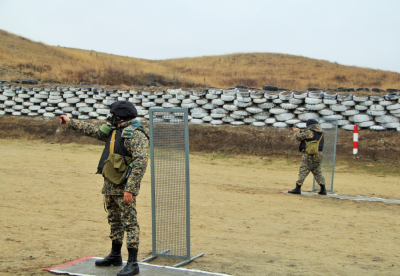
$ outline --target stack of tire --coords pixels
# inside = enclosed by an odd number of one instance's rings
[[[124,100],[132,102],[138,110],[139,119],[148,119],[150,108],[169,108],[180,107],[189,109],[191,123],[216,125],[229,124],[235,126],[244,125],[261,126],[270,126],[281,128],[296,126],[300,128],[305,128],[305,122],[309,119],[317,119],[323,128],[327,129],[332,127],[331,119],[337,119],[341,128],[352,131],[355,125],[364,128],[375,130],[395,129],[400,131],[400,91],[395,91],[385,95],[373,96],[357,96],[347,92],[312,90],[299,91],[279,90],[275,87],[264,87],[264,89],[238,87],[226,89],[212,88],[201,90],[167,89],[151,90],[144,89],[136,90],[107,90],[101,87],[80,88],[74,87],[58,87],[46,88],[18,87],[3,83],[0,87],[0,115],[7,114],[17,116],[25,115],[34,116],[54,117],[53,111],[65,112],[70,117],[86,120],[90,119],[105,120],[109,112],[110,105],[117,100]],[[182,113],[177,113],[172,115],[156,117],[158,121],[182,120]]]

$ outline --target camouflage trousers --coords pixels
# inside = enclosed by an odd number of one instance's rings
[[[140,229],[137,220],[136,203],[136,199],[134,196],[134,201],[131,203],[126,203],[123,196],[113,195],[105,195],[105,200],[106,208],[108,212],[108,222],[110,226],[110,236],[111,240],[116,241],[122,243],[124,238],[124,232],[128,233],[127,234],[126,241],[127,248],[134,248],[138,249]]]
[[[310,172],[314,175],[316,182],[320,185],[325,185],[325,179],[322,174],[321,165],[323,158],[322,152],[316,155],[311,156],[306,153],[304,153],[302,157],[301,163],[300,166],[298,179],[296,182],[297,185],[301,185],[305,182],[304,181]]]

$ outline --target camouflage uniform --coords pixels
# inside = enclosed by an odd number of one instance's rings
[[[134,130],[131,126],[141,126],[139,122],[133,119],[122,123],[120,127],[124,129],[122,136],[131,138],[124,138],[124,145],[127,150],[132,156],[133,167],[126,184],[116,185],[110,182],[105,177],[102,192],[105,196],[105,203],[108,213],[108,222],[110,226],[110,237],[112,241],[123,243],[124,231],[127,232],[127,248],[133,248],[137,249],[139,244],[139,237],[140,229],[137,221],[136,202],[136,196],[139,194],[140,184],[147,167],[149,142],[147,137],[142,131]],[[101,131],[100,127],[89,123],[78,120],[71,119],[68,125],[70,129],[80,132],[90,137],[106,142],[109,136]],[[134,200],[131,204],[124,201],[124,191],[131,192]]]
[[[325,179],[322,174],[321,165],[323,158],[322,151],[315,155],[309,155],[304,151],[303,154],[300,166],[298,179],[296,182],[297,185],[302,185],[305,179],[311,171],[316,179],[316,181],[319,185],[325,185]],[[295,133],[295,138],[300,142],[304,140],[313,138],[314,134],[312,130],[319,132],[323,132],[319,124],[313,124],[308,126],[306,130]]]

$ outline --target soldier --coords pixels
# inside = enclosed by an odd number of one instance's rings
[[[307,128],[303,131],[296,127],[293,129],[296,140],[300,141],[299,151],[303,153],[299,171],[299,176],[296,182],[296,188],[292,190],[288,191],[288,193],[295,194],[301,194],[301,186],[309,173],[312,172],[317,182],[320,186],[320,190],[318,194],[322,195],[326,195],[325,180],[322,174],[321,165],[323,158],[322,152],[324,143],[324,139],[322,130],[318,122],[314,119],[309,119],[306,124]],[[306,142],[315,141],[319,141],[318,153],[314,155],[310,155],[305,151],[306,147]]]
[[[142,178],[147,168],[148,156],[149,138],[148,131],[135,119],[137,116],[137,111],[133,104],[127,101],[116,101],[111,106],[108,125],[97,126],[89,123],[69,118],[65,115],[59,116],[60,122],[68,125],[68,128],[100,140],[106,142],[102,155],[99,162],[97,173],[101,173],[104,178],[104,185],[102,191],[105,198],[105,206],[108,213],[108,222],[110,226],[110,238],[112,242],[111,253],[106,257],[95,262],[95,266],[121,266],[122,262],[121,249],[125,232],[127,233],[126,244],[128,251],[128,261],[125,267],[117,273],[118,276],[131,276],[139,273],[139,267],[137,263],[137,257],[139,242],[139,236],[140,228],[137,220],[136,203],[136,196],[138,195]]]

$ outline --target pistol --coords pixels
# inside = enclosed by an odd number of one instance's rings
[[[57,116],[66,115],[66,113],[60,112],[53,112],[53,114],[55,114]],[[62,118],[61,117],[62,123],[63,124],[65,124],[66,123],[64,119]]]

